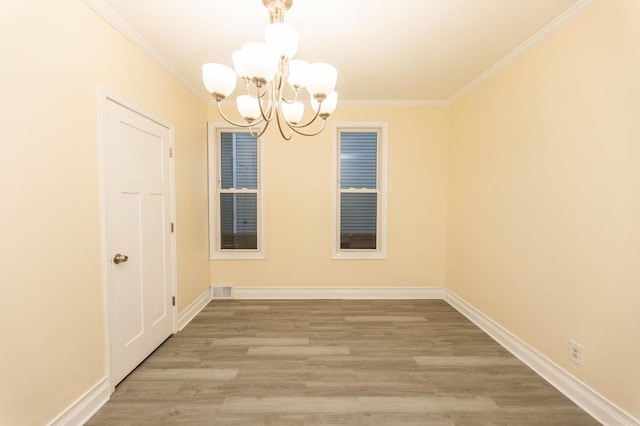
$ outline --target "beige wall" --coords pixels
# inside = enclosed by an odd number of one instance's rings
[[[388,260],[330,260],[330,130],[315,138],[284,142],[272,132],[267,134],[267,259],[256,261],[207,261],[206,120],[221,120],[149,58],[142,54],[79,0],[0,2],[0,115],[5,131],[0,158],[0,223],[4,224],[0,248],[3,297],[0,321],[2,379],[0,383],[0,424],[42,424],[53,419],[105,375],[101,224],[98,165],[96,86],[100,83],[175,125],[179,302],[180,312],[212,284],[230,283],[240,287],[448,287],[544,355],[638,418],[640,344],[634,327],[639,323],[640,229],[636,215],[640,209],[639,126],[640,107],[640,2],[633,0],[603,0],[539,46],[449,108],[340,106],[332,121],[388,121],[389,131],[389,221]],[[585,346],[585,366],[577,367],[567,361],[567,340],[574,339]],[[197,289],[191,292],[190,278],[196,279]]]
[[[640,419],[640,339],[638,334],[640,290],[640,125],[640,3],[636,0],[603,0],[453,106],[451,124],[447,287],[544,355],[636,417]],[[567,359],[569,338],[584,345],[584,367],[578,367]]]
[[[269,129],[266,135],[266,260],[213,260],[210,265],[211,284],[232,284],[238,287],[442,287],[444,283],[444,269],[446,210],[447,153],[449,113],[447,107],[369,107],[341,105],[328,122],[328,128],[319,136],[312,138],[298,137],[289,142],[283,141],[275,129]],[[331,260],[331,165],[332,123],[345,121],[386,121],[388,125],[388,254],[387,260]],[[212,107],[209,116],[215,122],[223,121]]]
[[[0,381],[0,425],[37,425],[50,421],[105,376],[105,343],[103,306],[102,257],[96,86],[100,83],[175,125],[179,293],[178,298],[181,310],[208,287],[206,192],[206,121],[207,107],[150,59],[134,47],[79,0],[0,2],[0,113],[3,131],[0,159],[0,222],[3,226],[0,248],[2,303],[0,311],[0,329],[2,377]],[[193,275],[200,287],[192,293],[188,282]]]

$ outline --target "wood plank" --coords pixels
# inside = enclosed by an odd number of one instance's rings
[[[426,413],[456,411],[490,411],[498,408],[490,398],[480,397],[463,398],[443,397],[374,397],[232,397],[226,398],[220,409],[225,410],[238,410],[252,412],[325,413],[395,413],[415,412]]]
[[[421,366],[440,367],[500,367],[510,365],[520,365],[523,363],[516,358],[507,356],[415,356],[414,359],[417,365]]]
[[[212,345],[215,346],[234,346],[238,345],[241,346],[292,346],[309,345],[309,337],[298,338],[284,337],[231,337],[229,338],[218,338],[214,339]]]
[[[395,315],[391,316],[377,315],[358,315],[356,316],[346,316],[345,319],[348,322],[413,322],[423,322],[427,320],[422,316],[411,316]]]
[[[137,370],[133,373],[136,380],[203,380],[207,381],[226,380],[232,380],[236,378],[239,370],[230,368],[225,369],[211,368],[171,368],[155,369],[146,368]]]
[[[247,355],[251,356],[262,355],[279,356],[283,355],[304,356],[329,355],[340,355],[349,354],[351,350],[346,346],[265,346],[261,347],[253,347],[249,348]]]

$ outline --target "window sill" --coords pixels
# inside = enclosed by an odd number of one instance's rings
[[[263,252],[255,252],[239,251],[235,252],[219,251],[210,254],[210,260],[259,260],[267,258]]]
[[[332,259],[341,260],[383,260],[387,258],[386,253],[381,251],[339,251],[332,253]]]

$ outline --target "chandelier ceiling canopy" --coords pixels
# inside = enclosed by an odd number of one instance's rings
[[[215,101],[219,112],[224,120],[235,126],[249,129],[253,136],[259,137],[264,133],[271,122],[275,120],[283,138],[290,140],[294,134],[309,136],[317,135],[324,129],[327,119],[337,106],[338,95],[335,89],[337,78],[337,68],[325,63],[309,63],[294,58],[298,45],[298,33],[291,25],[284,23],[285,12],[291,7],[293,0],[261,0],[269,12],[269,24],[265,32],[265,42],[249,42],[232,54],[233,68],[215,63],[204,64],[202,68],[203,83]],[[221,110],[221,102],[233,93],[239,78],[246,89],[246,94],[237,96],[236,103],[238,111],[244,120],[244,124],[231,121]],[[304,92],[308,94],[313,116],[302,122],[305,111],[303,100]]]

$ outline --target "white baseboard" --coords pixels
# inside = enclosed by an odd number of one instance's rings
[[[83,395],[60,414],[52,421],[47,425],[52,426],[70,426],[83,425],[92,416],[108,401],[110,396],[109,387],[109,382],[108,377],[104,377]]]
[[[562,368],[536,351],[488,317],[449,290],[444,290],[444,300],[484,331],[501,345],[593,417],[605,425],[640,426],[640,422],[636,419],[589,387]]]
[[[436,287],[428,288],[410,287],[398,288],[248,288],[236,287],[234,290],[234,298],[237,299],[444,299],[444,292],[443,288]]]
[[[202,294],[194,301],[184,310],[178,315],[178,331],[182,330],[202,309],[204,309],[211,300],[211,291],[208,289]]]

